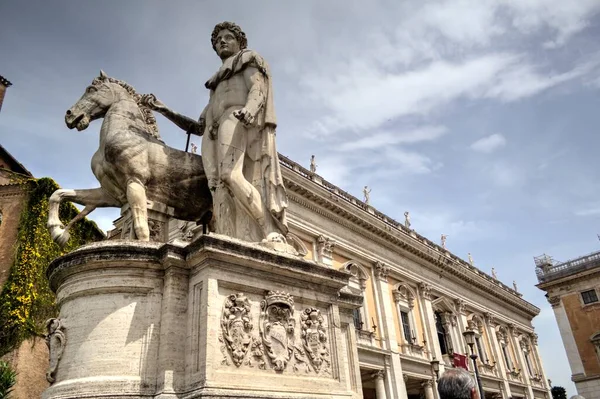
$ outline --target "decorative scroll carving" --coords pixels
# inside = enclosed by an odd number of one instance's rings
[[[465,303],[463,299],[458,298],[454,300],[454,302],[456,307],[456,311],[460,314],[464,313],[465,311]]]
[[[293,309],[294,301],[292,296],[288,293],[276,291],[269,291],[261,303],[261,312],[259,324],[262,342],[268,356],[275,371],[282,372],[289,361],[294,350],[293,347],[295,324],[293,317]]]
[[[387,281],[388,276],[390,270],[388,266],[382,262],[378,261],[375,264],[375,268],[377,277],[382,280]]]
[[[507,331],[505,327],[502,326],[497,329],[496,334],[498,341],[503,342],[507,342],[508,334],[507,336]]]
[[[252,329],[250,309],[251,310],[250,302],[246,296],[241,293],[228,295],[224,302],[221,320],[221,326],[223,337],[223,343],[227,348],[232,358],[234,364],[238,367],[242,364],[252,342],[252,338],[250,333]]]
[[[327,341],[326,330],[324,326],[324,320],[319,310],[314,308],[306,308],[301,316],[301,327],[302,329],[301,336],[305,350],[316,372],[320,372],[324,363],[326,367],[322,370],[326,371],[330,363],[329,360],[329,352],[327,346]]]
[[[251,349],[252,355],[258,363],[258,368],[261,369],[266,369],[266,363],[264,360],[264,347],[260,339],[254,337],[252,342]]]
[[[511,323],[507,325],[508,327],[509,332],[515,337],[517,337],[519,336],[519,332],[517,328],[514,324]]]
[[[63,331],[64,328],[60,319],[53,318],[46,321],[46,327],[47,333],[45,337],[45,340],[49,350],[49,365],[46,374],[46,378],[51,384],[55,382],[55,374],[66,343],[66,337]]]
[[[317,239],[317,250],[318,254],[322,257],[332,258],[333,254],[333,250],[335,245],[335,241],[323,235],[320,235]]]

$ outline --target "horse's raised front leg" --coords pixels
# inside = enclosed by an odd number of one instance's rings
[[[127,198],[132,214],[133,226],[137,239],[141,241],[149,241],[150,239],[147,212],[147,200],[145,187],[138,179],[130,179],[127,183]]]
[[[70,236],[68,232],[75,222],[86,216],[98,207],[121,207],[120,203],[108,194],[101,188],[85,189],[80,190],[68,189],[60,189],[55,191],[51,196],[49,200],[49,210],[47,227],[48,227],[53,240],[61,246],[66,244]],[[66,227],[62,224],[59,218],[59,210],[60,204],[64,199],[84,206],[85,208],[73,219],[68,223]]]

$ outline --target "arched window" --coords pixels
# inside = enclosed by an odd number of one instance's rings
[[[398,313],[398,317],[402,333],[402,336],[404,344],[413,345],[418,345],[419,339],[417,335],[414,311],[414,303],[416,296],[414,289],[405,283],[401,283],[396,285],[393,291],[392,291],[396,305],[396,309]]]
[[[349,261],[342,266],[343,269],[353,274],[349,281],[350,288],[360,291],[365,299],[364,294],[369,276],[368,270],[357,261]],[[369,330],[368,321],[368,317],[365,304],[363,303],[363,307],[353,310],[353,315],[354,325],[357,330],[362,331]]]

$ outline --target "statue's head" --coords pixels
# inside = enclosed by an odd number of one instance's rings
[[[221,59],[225,59],[233,55],[242,50],[247,48],[247,39],[245,34],[237,24],[225,21],[216,25],[212,32],[211,39],[212,46]]]

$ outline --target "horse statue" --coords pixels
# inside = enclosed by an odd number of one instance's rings
[[[186,152],[169,147],[160,139],[156,122],[151,110],[146,106],[141,95],[130,85],[120,80],[109,77],[101,70],[99,77],[95,78],[78,102],[66,112],[65,121],[69,129],[85,130],[94,119],[104,118],[100,131],[99,148],[92,157],[91,168],[101,187],[90,189],[59,189],[52,194],[49,201],[48,227],[53,240],[63,247],[69,239],[69,230],[76,221],[84,217],[98,207],[121,207],[128,203],[132,213],[133,229],[138,240],[149,241],[150,237],[147,215],[147,200],[163,203],[174,209],[174,218],[206,224],[211,220],[212,199],[200,155]],[[84,206],[83,210],[64,227],[59,218],[59,205],[64,199]]]

